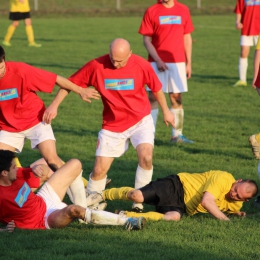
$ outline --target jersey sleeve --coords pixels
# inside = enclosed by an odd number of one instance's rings
[[[144,72],[146,80],[146,83],[149,89],[151,89],[152,92],[157,92],[162,89],[162,85],[156,74],[153,69],[151,65],[148,61],[144,61],[147,63]]]
[[[17,174],[17,178],[22,179],[27,182],[27,183],[30,187],[31,188],[39,188],[40,186],[40,178],[37,178],[32,171],[32,169],[30,168],[18,168]]]
[[[57,75],[51,72],[43,70],[44,69],[37,68],[24,63],[19,64],[22,66],[23,74],[25,75],[24,80],[26,80],[28,90],[32,91],[41,92],[51,93],[52,92],[56,82],[57,76]]]
[[[144,15],[138,32],[142,35],[147,36],[152,36],[154,32],[153,26],[152,23],[152,19],[150,19],[150,16],[149,9],[147,9]]]
[[[92,85],[93,77],[94,77],[93,72],[94,71],[96,67],[95,62],[96,64],[95,60],[93,60],[87,63],[72,75],[69,78],[69,80],[73,82],[75,84],[83,88],[85,88]]]

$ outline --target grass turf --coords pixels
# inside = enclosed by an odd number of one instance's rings
[[[249,58],[248,79],[249,87],[237,88],[231,87],[238,79],[237,69],[239,53],[239,32],[234,29],[234,15],[226,16],[193,16],[195,31],[192,35],[195,41],[193,47],[193,74],[189,82],[189,92],[183,95],[185,113],[184,134],[196,142],[192,145],[174,145],[170,143],[170,129],[163,126],[161,113],[158,121],[154,154],[154,179],[178,172],[201,172],[213,169],[218,169],[231,172],[237,178],[251,178],[257,180],[257,162],[253,157],[247,140],[250,135],[259,131],[259,97],[251,87],[253,55],[252,50]],[[1,233],[0,242],[2,247],[0,259],[152,259],[237,259],[260,259],[260,251],[258,247],[258,238],[259,210],[255,209],[251,200],[242,207],[249,214],[245,219],[231,218],[231,222],[221,222],[208,215],[185,216],[179,223],[160,222],[148,222],[146,228],[140,232],[126,232],[120,227],[101,227],[81,224],[74,222],[63,230],[38,231],[16,230],[13,234]],[[6,48],[7,60],[23,61],[67,77],[91,59],[108,52],[108,45],[116,37],[124,37],[130,41],[133,52],[144,57],[148,56],[142,44],[142,37],[137,33],[142,17],[109,18],[33,19],[36,41],[43,44],[43,48],[28,48],[23,25],[18,28],[12,40],[12,47]],[[72,92],[60,106],[58,116],[52,124],[57,141],[58,154],[66,161],[71,158],[78,158],[83,162],[84,175],[87,179],[93,167],[97,134],[101,127],[102,101],[94,101],[90,104],[82,102],[79,97]],[[113,181],[111,187],[129,186],[133,185],[137,159],[135,151],[131,146],[129,151],[122,157],[115,160],[108,175]],[[40,153],[31,150],[28,141],[19,157],[24,166],[39,158]],[[127,209],[131,208],[131,202],[109,201],[107,211],[113,211],[118,208]],[[39,94],[48,106],[55,95],[57,89],[51,94]],[[0,19],[2,28],[7,28],[9,22],[5,19]],[[153,209],[146,205],[145,210]]]

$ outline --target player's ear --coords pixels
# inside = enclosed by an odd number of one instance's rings
[[[239,179],[236,181],[237,183],[242,181],[242,179]]]

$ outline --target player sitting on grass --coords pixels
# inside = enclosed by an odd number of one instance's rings
[[[31,171],[16,167],[14,159],[16,157],[13,152],[6,150],[0,150],[0,203],[1,207],[0,216],[0,222],[6,224],[14,221],[15,226],[19,228],[30,229],[39,229],[62,228],[66,226],[75,219],[80,219],[87,223],[105,225],[124,225],[127,230],[137,229],[142,229],[145,223],[144,217],[136,218],[130,218],[108,212],[96,210],[92,210],[76,205],[67,205],[62,202],[68,188],[75,179],[79,177],[82,170],[82,166],[80,161],[76,159],[71,159],[54,173],[44,184],[36,194],[31,191],[31,188],[36,188],[40,187],[40,179]]]
[[[156,180],[139,189],[134,189],[129,187],[115,188],[104,190],[102,194],[96,195],[95,203],[104,200],[129,200],[140,203],[150,204],[155,206],[157,212],[139,213],[125,211],[120,213],[129,217],[133,217],[142,216],[149,220],[161,220],[159,219],[179,221],[185,212],[189,215],[193,215],[197,213],[210,213],[216,218],[222,220],[230,220],[223,212],[225,212],[243,217],[246,213],[240,211],[244,202],[249,201],[249,199],[256,196],[258,192],[258,187],[254,180],[244,180],[240,179],[236,181],[230,173],[222,171],[209,171],[204,173],[196,173],[192,174],[186,173],[181,173]]]

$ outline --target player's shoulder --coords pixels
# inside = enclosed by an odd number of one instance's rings
[[[31,66],[23,62],[21,62],[7,61],[6,63],[5,61],[7,71],[12,72],[16,74],[20,74],[27,71],[28,67],[29,67]]]
[[[131,61],[135,63],[137,66],[144,67],[148,65],[149,67],[150,65],[150,63],[144,58],[138,55],[134,54],[132,54],[131,57]]]
[[[182,3],[176,2],[175,1],[176,7],[177,7],[183,10],[184,11],[190,12],[189,11],[189,7],[186,5]]]

